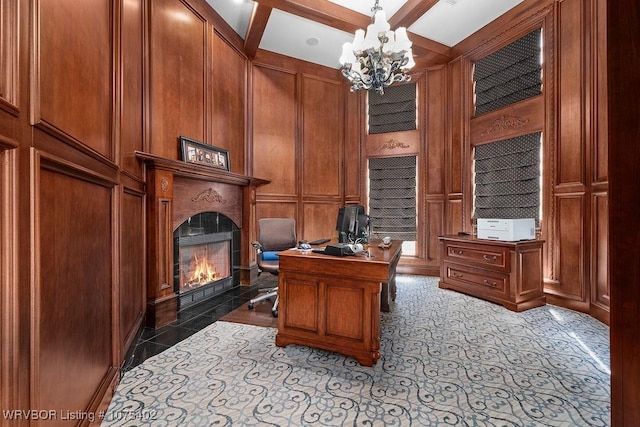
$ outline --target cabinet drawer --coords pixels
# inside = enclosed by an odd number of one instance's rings
[[[469,265],[474,265],[485,268],[489,268],[495,271],[509,272],[510,265],[509,260],[509,252],[508,248],[504,248],[493,246],[484,246],[476,245],[472,246],[454,242],[446,242],[444,254],[446,260],[454,262],[463,263]]]
[[[509,289],[509,276],[506,274],[470,268],[457,264],[445,262],[444,265],[445,270],[444,272],[445,280],[453,284],[458,284],[467,287],[472,287],[475,289],[490,293],[505,294],[505,289]]]

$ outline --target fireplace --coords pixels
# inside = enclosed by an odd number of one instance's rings
[[[179,295],[178,310],[205,301],[239,285],[240,281],[240,230],[232,220],[220,212],[202,212],[187,218],[174,232],[174,291]]]
[[[176,321],[178,310],[206,300],[243,283],[247,283],[257,269],[254,252],[249,243],[255,239],[255,192],[257,186],[270,182],[224,170],[161,157],[148,153],[136,152],[136,156],[145,161],[146,168],[145,175],[148,196],[147,207],[147,287],[146,326],[157,328]],[[196,273],[196,266],[204,257],[216,272]],[[201,279],[189,278],[179,269],[182,265]],[[223,264],[220,259],[227,257]]]

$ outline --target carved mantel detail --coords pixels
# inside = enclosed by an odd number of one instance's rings
[[[163,177],[162,177],[160,181],[160,187],[162,192],[165,193],[168,191],[169,187],[169,183],[167,178]]]
[[[198,202],[203,201],[211,203],[225,204],[226,200],[216,191],[211,187],[190,199],[194,202]]]
[[[530,119],[523,119],[516,117],[502,116],[497,119],[483,131],[480,135],[483,136],[489,135],[493,133],[521,127],[528,123]]]

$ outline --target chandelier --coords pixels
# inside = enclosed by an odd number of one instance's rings
[[[406,28],[401,27],[392,32],[385,13],[379,5],[379,0],[375,0],[375,6],[371,9],[373,13],[372,22],[367,28],[366,36],[363,29],[356,30],[353,42],[344,44],[341,57],[339,61],[342,66],[342,73],[351,85],[350,91],[375,89],[380,95],[384,94],[384,88],[396,82],[405,82],[410,81],[410,75],[405,73],[415,65],[411,49],[412,43],[407,36]]]

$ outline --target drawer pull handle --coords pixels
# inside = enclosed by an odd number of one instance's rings
[[[497,285],[497,283],[495,282],[491,282],[485,279],[483,282],[484,284],[492,287],[496,287]]]
[[[463,277],[463,274],[454,272],[452,272],[452,276],[454,277],[461,278]]]
[[[462,255],[463,253],[463,251],[462,250],[458,250],[453,252],[458,255]]]
[[[487,261],[496,261],[497,259],[497,257],[495,256],[489,257],[491,256],[485,255],[483,255],[483,259]]]

